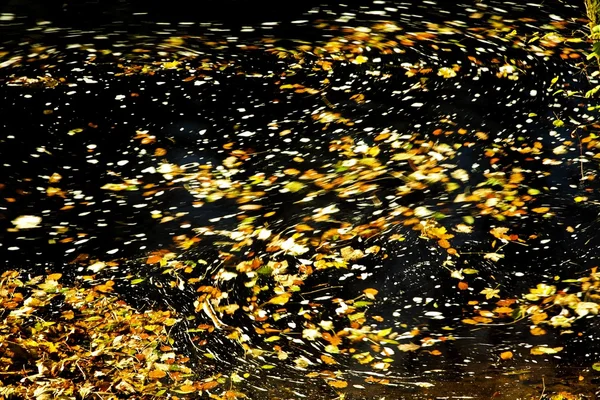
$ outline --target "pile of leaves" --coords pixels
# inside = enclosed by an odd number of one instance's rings
[[[171,311],[136,311],[112,293],[112,283],[87,287],[70,287],[60,283],[61,274],[52,274],[30,278],[23,277],[16,271],[8,271],[2,274],[0,285],[0,398],[70,399],[100,397],[105,399],[126,397],[151,398],[168,393],[175,396],[215,389],[220,385],[216,376],[201,380],[195,380],[188,358],[179,354],[173,346],[174,341],[168,332],[179,321]]]

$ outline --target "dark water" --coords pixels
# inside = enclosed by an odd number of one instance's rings
[[[344,354],[337,358],[339,375],[349,382],[348,398],[482,398],[539,395],[543,376],[568,389],[577,374],[587,373],[581,392],[592,393],[595,378],[590,365],[600,360],[596,317],[580,318],[567,335],[551,327],[544,336],[531,336],[528,321],[479,327],[460,322],[474,314],[472,299],[488,310],[480,290],[500,287],[503,298],[520,298],[538,284],[580,278],[598,263],[598,199],[596,148],[580,149],[577,140],[594,133],[595,99],[554,93],[557,89],[586,91],[595,84],[582,70],[587,43],[553,43],[542,35],[553,32],[566,36],[585,26],[580,5],[489,2],[446,6],[434,2],[377,2],[360,5],[317,5],[283,15],[267,14],[197,24],[169,14],[157,25],[156,9],[135,16],[122,12],[128,23],[97,21],[88,28],[57,15],[53,22],[34,22],[24,14],[1,14],[4,21],[0,63],[1,265],[33,272],[59,271],[75,282],[97,261],[115,261],[120,266],[99,271],[97,279],[114,279],[118,294],[137,307],[171,308],[197,320],[176,325],[177,344],[196,359],[199,373],[250,374],[241,386],[250,398],[336,398],[336,391],[319,377],[305,375],[326,369],[319,357],[327,343],[300,339],[309,319],[329,321],[337,331],[349,327],[336,299],[354,299],[371,287],[379,292],[366,311],[371,332],[392,328],[403,344],[429,337],[435,355],[425,346],[417,352],[373,353],[386,367],[380,370]],[[218,329],[207,335],[204,349],[192,347],[187,329],[212,320],[194,305],[199,285],[215,285],[228,294],[227,304],[265,303],[275,294],[254,292],[243,273],[229,280],[218,274],[252,258],[288,263],[288,273],[299,275],[300,265],[315,265],[319,254],[334,253],[344,246],[365,250],[377,245],[381,250],[343,268],[322,269],[308,275],[276,321],[268,319],[271,329],[291,331],[279,343],[289,358],[278,358],[252,311],[219,316],[223,323],[241,329],[251,347],[266,352],[253,358]],[[173,251],[178,260],[203,261],[184,278],[198,278],[194,285],[168,285],[174,278],[161,267],[145,263],[149,254],[161,249]],[[287,240],[298,224],[310,224],[318,241],[301,251],[273,251],[258,237],[262,228]],[[417,167],[394,154],[431,141],[434,162],[421,186],[406,187]],[[414,212],[422,222],[447,227],[460,258],[404,223]],[[469,290],[459,290],[450,270],[475,269],[480,272],[467,278]],[[506,197],[530,194],[523,213],[513,213]],[[488,232],[502,226],[520,238],[502,244]],[[565,347],[556,355],[530,356],[531,346]],[[15,229],[18,216],[42,218],[34,229]],[[489,189],[478,202],[456,202],[457,195],[477,193],[478,188]],[[523,176],[509,195],[504,185],[515,171]],[[357,352],[371,352],[367,339],[352,344]],[[367,377],[390,380],[390,386],[365,384]],[[339,228],[341,238],[322,240],[322,233]],[[455,68],[454,77],[445,78],[436,71]],[[499,353],[511,350],[515,357],[501,362]],[[253,243],[235,247],[250,231]],[[297,178],[311,170],[323,179]],[[503,257],[496,261],[482,255],[498,251]],[[457,226],[466,222],[471,233],[458,233]],[[344,239],[344,232],[374,230]],[[143,283],[130,285],[131,276],[146,277]],[[303,183],[299,190],[285,186],[291,181]],[[416,328],[421,332],[416,340],[408,333]],[[362,155],[376,145],[380,153]],[[259,283],[275,286],[270,276]],[[552,214],[530,211],[548,207]],[[368,173],[382,169],[386,171],[370,178]],[[376,185],[351,187],[357,181]],[[355,62],[358,49],[365,62]]]

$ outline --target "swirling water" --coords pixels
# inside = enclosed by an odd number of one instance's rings
[[[596,81],[585,69],[586,42],[565,41],[583,27],[583,9],[574,5],[494,2],[477,2],[446,7],[432,2],[374,2],[366,6],[322,5],[292,18],[250,24],[141,22],[133,27],[117,23],[88,29],[47,22],[31,24],[17,15],[2,14],[10,21],[0,49],[2,204],[0,256],[5,266],[32,272],[59,271],[75,281],[97,262],[110,260],[119,265],[99,272],[97,279],[114,279],[118,294],[137,307],[171,308],[195,321],[184,321],[173,330],[179,346],[193,357],[198,373],[248,376],[240,386],[250,398],[336,398],[336,388],[327,383],[332,376],[349,382],[348,397],[431,398],[514,398],[538,392],[542,375],[562,383],[587,371],[586,380],[596,379],[589,367],[599,359],[596,318],[580,319],[570,334],[549,328],[544,336],[531,335],[528,322],[468,324],[463,322],[487,304],[480,291],[499,287],[503,299],[518,299],[538,284],[579,278],[598,263],[596,149],[579,141],[595,132],[595,99],[565,93],[590,90]],[[320,329],[366,335],[343,347],[334,367],[323,364],[321,354],[329,354]],[[240,310],[215,316],[197,304],[199,286],[214,286],[227,295],[218,305],[240,305]],[[185,279],[174,277],[147,257],[159,253],[198,263]],[[246,348],[219,329],[206,332],[200,349],[188,331],[200,323],[233,326],[246,336]],[[361,316],[343,310],[373,288],[376,292]],[[262,278],[237,267],[254,259],[269,268]],[[285,307],[264,307],[281,289],[292,297]],[[530,355],[530,348],[541,345],[565,348],[558,354]],[[387,336],[392,328],[394,345],[373,342],[368,333]],[[20,229],[19,216],[34,216],[35,227]],[[461,279],[469,288],[456,287],[463,270],[479,271]],[[493,228],[506,228],[511,236],[491,235]],[[280,332],[275,350],[269,331]],[[513,360],[500,360],[499,354],[510,350]],[[362,256],[341,253],[348,246]],[[397,348],[410,342],[421,349]],[[131,285],[131,276],[148,278]]]

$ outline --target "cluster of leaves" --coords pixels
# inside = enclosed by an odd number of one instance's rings
[[[501,289],[486,288],[480,292],[486,297],[486,301],[482,302],[475,300],[469,302],[474,308],[474,315],[469,318],[463,319],[462,323],[476,325],[503,324],[509,324],[523,320],[527,320],[530,324],[530,333],[538,337],[546,334],[548,328],[556,328],[563,334],[574,333],[571,329],[577,320],[596,315],[600,312],[600,274],[595,267],[590,271],[589,275],[578,279],[564,280],[562,282],[569,285],[560,289],[555,285],[540,283],[521,298],[500,298]],[[530,349],[532,355],[552,354],[562,350],[562,347],[537,346]],[[512,358],[512,352],[502,353],[501,358],[505,359]],[[493,303],[493,308],[486,307],[495,298],[499,299]]]
[[[0,279],[0,397],[50,399],[90,398],[97,395],[103,398],[119,398],[129,396],[148,398],[168,394],[175,397],[186,394],[219,389],[218,375],[200,380],[190,367],[189,359],[177,352],[169,332],[179,319],[170,311],[148,310],[142,313],[129,306],[112,293],[114,282],[78,287],[66,286],[60,283],[61,273],[25,278],[16,271],[6,271]]]

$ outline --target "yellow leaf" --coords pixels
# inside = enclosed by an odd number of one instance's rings
[[[285,185],[285,189],[289,190],[291,192],[297,192],[303,189],[305,186],[304,184],[300,182],[295,181],[293,182],[289,182],[289,183]]]
[[[487,288],[483,290],[480,293],[485,295],[488,300],[493,298],[496,297],[500,298],[501,297],[497,294],[501,291],[497,289]]]
[[[48,275],[47,279],[49,280],[53,280],[55,281],[59,280],[62,276],[62,274],[60,273],[56,273]]]
[[[364,56],[360,55],[358,56],[357,56],[353,62],[353,63],[357,64],[361,64],[367,62],[368,60],[368,58]]]
[[[537,346],[532,348],[531,348],[530,352],[533,356],[534,355],[555,354],[563,350],[563,347],[559,347],[551,348],[543,346]]]
[[[267,302],[269,303],[277,305],[282,305],[286,304],[289,300],[291,296],[291,294],[286,292],[271,299]]]
[[[409,343],[407,344],[402,344],[398,345],[398,349],[401,351],[405,352],[414,351],[418,350],[420,347],[419,345],[413,343]]]
[[[378,293],[378,290],[377,290],[373,288],[368,288],[364,290],[363,289],[363,293],[367,296],[366,297],[373,300]]]

